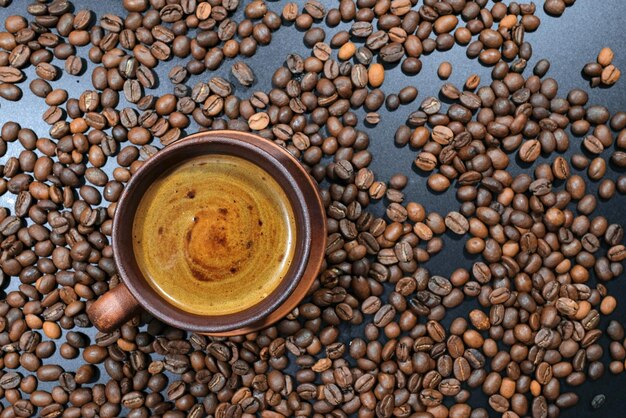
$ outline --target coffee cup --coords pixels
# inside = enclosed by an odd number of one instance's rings
[[[102,331],[110,331],[120,326],[142,309],[171,326],[203,334],[229,336],[253,332],[273,324],[293,310],[307,294],[323,264],[327,232],[324,206],[316,183],[297,160],[285,148],[251,133],[224,130],[197,133],[169,145],[145,161],[128,183],[118,202],[113,222],[112,245],[120,282],[88,307],[88,313],[93,324]]]

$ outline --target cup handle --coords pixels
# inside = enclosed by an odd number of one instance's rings
[[[124,284],[120,283],[114,288],[105,293],[92,303],[87,312],[88,316],[97,329],[103,332],[109,332],[118,328],[135,314],[139,308],[139,303]]]

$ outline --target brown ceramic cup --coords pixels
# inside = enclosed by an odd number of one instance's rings
[[[215,335],[237,335],[258,330],[270,325],[283,317],[296,307],[308,292],[323,263],[326,243],[326,224],[324,207],[316,184],[296,159],[283,148],[270,141],[249,133],[230,131],[212,131],[192,135],[166,147],[145,162],[128,183],[117,205],[113,226],[112,241],[115,260],[121,283],[103,295],[89,307],[88,314],[94,325],[102,331],[110,331],[122,325],[142,308],[160,320],[175,327],[194,332]],[[284,278],[275,290],[260,302],[247,309],[231,314],[216,316],[206,316],[190,313],[173,306],[161,297],[145,280],[137,264],[133,253],[132,234],[135,213],[143,195],[152,182],[162,174],[165,168],[171,167],[188,159],[207,154],[226,154],[244,158],[254,163],[272,175],[288,196],[296,219],[296,236],[293,262]]]

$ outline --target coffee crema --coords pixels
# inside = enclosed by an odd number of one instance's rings
[[[138,266],[150,286],[168,302],[185,311],[201,315],[224,315],[242,311],[258,303],[275,290],[288,271],[294,255],[296,232],[293,210],[286,194],[276,180],[262,168],[244,158],[223,154],[211,154],[187,160],[163,173],[148,189],[140,201],[133,223],[133,249]]]

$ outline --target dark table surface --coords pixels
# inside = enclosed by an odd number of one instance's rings
[[[546,16],[539,0],[537,14],[542,20],[540,28],[526,37],[534,49],[526,74],[539,59],[549,58],[552,64],[548,75],[559,82],[559,96],[564,97],[571,88],[586,88],[590,93],[590,104],[606,105],[612,112],[626,109],[626,79],[622,79],[611,89],[588,89],[588,82],[580,75],[584,64],[593,61],[602,47],[609,46],[615,51],[615,65],[626,71],[626,39],[623,28],[626,5],[624,0],[580,0],[559,18]],[[422,58],[424,69],[416,76],[410,77],[402,73],[398,67],[388,69],[382,89],[386,94],[397,92],[404,86],[413,85],[419,89],[419,97],[416,101],[393,112],[381,109],[381,123],[374,127],[359,126],[369,132],[374,159],[372,166],[379,179],[387,179],[396,172],[406,173],[410,179],[406,192],[407,199],[422,203],[428,211],[436,211],[443,214],[458,207],[453,190],[441,195],[434,195],[427,191],[425,178],[414,170],[412,163],[416,152],[407,148],[395,148],[393,141],[394,132],[425,97],[437,95],[443,82],[436,75],[438,65],[445,60],[453,64],[453,73],[448,81],[460,87],[470,73],[480,75],[484,84],[490,81],[490,69],[481,66],[478,61],[467,59],[464,48],[457,45],[447,53],[435,52]],[[626,373],[615,377],[608,372],[608,340],[603,338],[607,371],[601,379],[573,389],[580,397],[580,403],[574,408],[563,412],[562,417],[626,417]],[[292,27],[283,27],[273,34],[270,46],[260,47],[255,56],[246,60],[255,71],[258,80],[249,89],[237,87],[236,93],[244,98],[257,89],[269,91],[273,71],[283,63],[287,54],[293,51],[307,57],[309,53],[302,41],[302,34]],[[33,68],[25,70],[27,81],[21,84],[25,97],[17,104],[0,98],[0,124],[12,120],[32,129],[40,136],[47,136],[49,128],[40,118],[47,107],[43,101],[30,93],[28,83],[35,77]],[[434,274],[448,275],[458,267],[470,267],[473,260],[463,252],[463,241],[446,234],[444,251],[427,263],[426,267]],[[78,97],[83,90],[91,88],[90,74],[94,64],[90,64],[87,72],[81,76],[64,75],[60,80],[53,82],[54,87],[67,89],[72,97]],[[624,223],[626,216],[623,211],[626,197],[618,195],[608,202],[603,202],[594,213],[603,215],[613,222]],[[88,8],[94,10],[99,16],[105,13],[125,14],[120,1],[76,0],[75,9]],[[173,88],[166,76],[171,67],[182,62],[176,58],[158,66],[157,71],[161,78],[160,86],[149,93],[157,95],[171,92]],[[24,14],[29,1],[15,0],[8,8],[0,8],[0,23],[9,15]],[[215,74],[231,79],[229,62],[217,71],[194,77],[186,84],[192,85],[198,80],[207,80]],[[607,284],[611,294],[617,297],[619,301],[626,299],[626,288],[622,283],[623,277]],[[56,355],[43,364],[59,364],[69,371],[76,370],[82,359],[67,361]],[[457,316],[464,316],[475,307],[475,302],[466,302],[447,314],[446,323]],[[595,411],[590,406],[591,399],[598,393],[606,393],[607,401],[603,408]],[[0,159],[1,165],[11,156],[17,156],[21,150],[18,142],[9,145],[9,152]],[[361,333],[361,327],[342,330],[342,339],[348,341]],[[485,406],[485,397],[477,390],[469,401],[472,406]],[[0,195],[0,205],[13,209],[15,196],[10,194]],[[0,289],[0,299],[17,287],[19,281],[14,279]],[[621,303],[611,318],[623,320],[626,316],[625,304]],[[580,151],[581,138],[572,138],[568,155]],[[280,13],[282,2],[271,1],[268,8]],[[338,30],[345,29],[347,25],[343,24],[334,29],[326,29],[328,40]],[[615,180],[620,173],[611,169],[607,175]],[[80,330],[93,338],[94,328]],[[106,168],[110,174],[115,159],[110,159]],[[108,377],[104,370],[100,376],[100,382],[106,382]],[[240,21],[243,7],[240,7],[234,18]],[[87,57],[87,48],[81,48],[78,54]],[[332,1],[322,1],[330,7],[337,5]],[[511,170],[518,172],[522,169],[512,164]],[[380,214],[383,208],[379,204],[374,210]],[[600,327],[605,327],[609,319],[604,318]],[[606,150],[602,157],[608,158],[611,152]],[[52,62],[62,68],[63,62]],[[195,131],[192,125],[186,133]],[[39,388],[51,388],[46,383]],[[591,189],[595,191],[597,184],[592,184]],[[126,106],[122,99],[120,108]],[[30,373],[20,370],[25,375]]]

